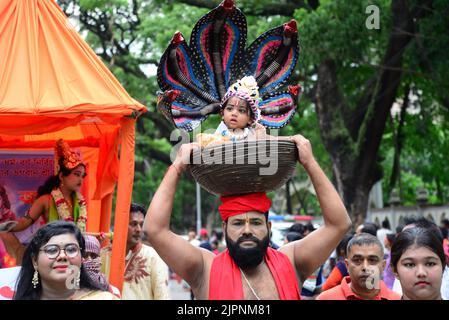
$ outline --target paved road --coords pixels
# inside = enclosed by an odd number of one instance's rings
[[[171,279],[169,280],[169,284],[170,296],[171,300],[190,300],[190,291],[187,290],[189,289],[185,289],[182,284],[182,280],[175,278],[176,279]]]

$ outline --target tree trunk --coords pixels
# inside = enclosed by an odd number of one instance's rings
[[[397,183],[400,179],[400,173],[401,169],[400,164],[400,158],[404,141],[403,127],[405,122],[406,111],[409,105],[409,101],[410,85],[408,84],[405,89],[404,98],[400,114],[398,127],[395,131],[394,124],[394,120],[391,116],[392,123],[392,127],[394,143],[394,147],[395,151],[394,156],[392,174],[391,172],[389,187],[389,194],[395,187]]]
[[[393,27],[391,32],[381,68],[378,72],[376,85],[367,87],[354,114],[359,115],[348,121],[347,113],[349,109],[345,99],[339,88],[337,77],[337,63],[330,59],[323,61],[318,68],[318,77],[315,101],[322,140],[332,160],[336,186],[355,225],[364,221],[368,207],[369,193],[373,185],[382,178],[382,174],[378,154],[387,119],[392,106],[395,101],[402,74],[402,58],[406,48],[413,36],[414,30],[413,17],[422,16],[421,11],[415,10],[412,15],[405,0],[392,0]]]

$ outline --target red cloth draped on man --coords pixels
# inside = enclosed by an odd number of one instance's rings
[[[226,239],[228,248],[222,253],[215,258],[212,264],[210,275],[210,280],[209,299],[214,300],[240,300],[244,299],[244,295],[242,283],[241,269],[245,269],[257,267],[264,260],[274,278],[279,298],[283,300],[296,300],[300,298],[298,284],[294,270],[286,255],[269,247],[269,231],[267,227],[267,233],[263,239],[259,239],[248,233],[243,233],[236,242],[232,241],[226,233]],[[258,219],[267,219],[269,210],[271,206],[271,202],[265,193],[253,193],[244,195],[221,197],[222,203],[219,210],[223,222],[227,223],[231,217],[242,218],[245,220],[245,224],[259,223]],[[246,214],[250,212],[255,213],[261,216],[253,220]],[[245,241],[255,243],[248,247],[241,247],[239,244]],[[249,283],[247,283],[255,298],[260,299],[256,292]]]

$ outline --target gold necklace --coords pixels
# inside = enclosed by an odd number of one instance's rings
[[[253,288],[249,282],[245,274],[241,268],[239,268],[242,274],[244,279],[249,287],[253,294],[256,298],[257,300],[261,300],[259,296],[258,296]]]

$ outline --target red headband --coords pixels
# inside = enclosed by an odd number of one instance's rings
[[[245,213],[252,211],[256,211],[261,213],[265,213],[270,209],[271,205],[271,200],[267,197],[265,193],[262,192],[258,193],[252,193],[243,195],[231,196],[224,196],[220,197],[222,203],[218,209],[220,213],[222,220],[226,221],[229,217]]]

